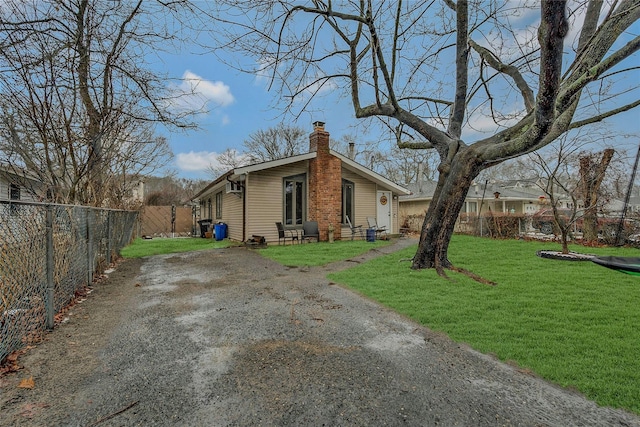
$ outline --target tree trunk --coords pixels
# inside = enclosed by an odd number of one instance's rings
[[[597,218],[598,196],[601,184],[604,178],[606,170],[614,154],[614,149],[607,149],[602,152],[602,157],[598,163],[595,154],[584,156],[579,159],[580,169],[580,176],[582,197],[584,205],[583,227],[583,239],[587,242],[597,241],[598,235],[598,223]]]
[[[474,179],[481,170],[477,157],[467,148],[459,151],[450,164],[444,163],[440,165],[440,173],[438,183],[432,200],[427,211],[421,232],[418,248],[413,260],[412,269],[435,268],[441,275],[446,267],[451,269],[452,265],[448,258],[448,248],[455,225],[469,189]]]
[[[567,254],[569,253],[568,244],[568,231],[567,229],[568,225],[563,226],[565,227],[561,227],[561,236],[562,254]]]

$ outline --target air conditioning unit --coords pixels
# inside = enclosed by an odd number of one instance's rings
[[[242,192],[242,188],[240,182],[228,181],[226,184],[226,193],[240,193]]]

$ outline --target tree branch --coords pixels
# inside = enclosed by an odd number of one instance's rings
[[[462,123],[464,119],[468,86],[468,7],[467,0],[458,0],[456,7],[456,65],[456,85],[455,96],[448,128],[448,133],[455,139],[460,138],[462,130]]]
[[[573,129],[599,122],[616,115],[620,113],[628,111],[636,107],[640,106],[640,99],[633,102],[623,106],[595,116],[589,118],[584,120],[572,122],[568,129]]]
[[[469,44],[481,57],[486,62],[497,71],[507,75],[512,78],[522,95],[527,113],[533,110],[535,103],[534,94],[519,71],[515,66],[501,62],[491,51],[479,45],[474,41],[470,39]]]
[[[640,35],[602,61],[587,70],[580,76],[574,79],[571,85],[564,89],[558,99],[558,103],[560,108],[574,96],[590,83],[596,80],[605,72],[609,70],[634,53],[640,50]]]
[[[541,8],[542,18],[538,33],[539,42],[541,47],[539,91],[536,101],[535,120],[534,124],[540,134],[544,134],[551,123],[554,113],[555,102],[560,84],[560,75],[562,68],[562,58],[563,40],[568,30],[568,25],[565,14],[566,6],[566,1],[544,0]]]

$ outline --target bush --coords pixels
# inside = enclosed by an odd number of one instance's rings
[[[505,214],[490,214],[478,217],[478,214],[468,214],[462,213],[456,228],[456,231],[463,234],[482,236],[488,236],[492,238],[513,238],[519,236],[528,220],[527,216],[523,215]]]

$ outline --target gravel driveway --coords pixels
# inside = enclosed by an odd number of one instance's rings
[[[233,248],[160,256],[125,261],[103,282],[95,285],[87,300],[72,307],[63,324],[19,360],[24,369],[0,379],[0,426],[73,426],[242,426],[251,425],[316,426],[363,425],[570,426],[640,426],[640,418],[623,411],[600,407],[576,393],[558,387],[458,344],[326,279],[325,274],[415,242],[400,239],[393,245],[349,261],[315,268],[289,268],[275,263],[246,248]],[[17,388],[19,381],[33,376],[34,389]]]

